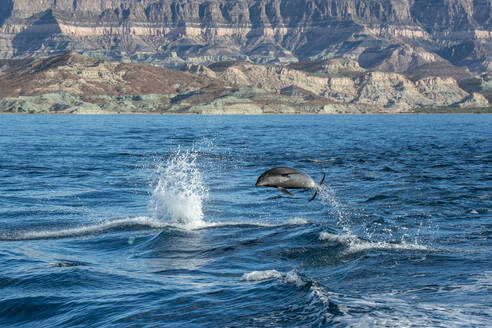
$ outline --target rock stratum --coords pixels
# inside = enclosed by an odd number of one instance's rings
[[[287,65],[269,65],[235,61],[214,63],[207,66],[196,64],[186,64],[179,70],[173,70],[142,63],[125,63],[90,58],[71,51],[43,59],[0,60],[0,111],[6,113],[88,113],[92,114],[119,113],[169,113],[229,114],[302,113],[324,114],[345,113],[398,113],[441,110],[460,112],[490,112],[490,94],[485,92],[492,89],[492,77],[472,78],[465,87],[452,77],[417,77],[400,73],[366,70],[355,61],[347,58],[328,59],[294,63]],[[475,92],[465,89],[481,89],[486,91]]]
[[[0,5],[0,73],[2,102],[10,101],[7,111],[13,110],[15,101],[20,100],[30,109],[44,102],[38,98],[49,94],[48,103],[71,103],[57,108],[74,108],[74,103],[81,104],[75,112],[87,110],[96,111],[105,103],[104,111],[115,111],[125,104],[137,111],[178,112],[190,111],[201,112],[407,112],[432,108],[488,108],[492,99],[492,0],[172,0],[1,0]]]
[[[247,60],[257,63],[277,63],[345,57],[358,60],[360,65],[368,69],[388,70],[399,73],[435,73],[451,75],[490,72],[492,68],[492,0],[234,0],[45,0],[41,1],[21,0],[1,0],[0,5],[0,58],[10,58],[54,55],[70,49],[95,57],[115,60],[125,58],[156,63],[162,66],[178,67],[185,63],[207,64],[227,60]]]

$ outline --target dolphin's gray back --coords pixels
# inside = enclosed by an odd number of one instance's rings
[[[284,167],[277,167],[263,173],[258,179],[257,184],[261,183],[266,186],[278,187],[294,189],[297,188],[304,188],[315,189],[317,185],[310,176],[301,171],[292,168]]]

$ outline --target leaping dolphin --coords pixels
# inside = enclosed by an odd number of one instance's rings
[[[255,186],[260,186],[273,187],[277,188],[284,193],[288,195],[295,196],[286,189],[313,189],[316,191],[309,201],[314,200],[319,190],[325,179],[326,175],[324,172],[323,177],[317,185],[310,176],[299,170],[287,167],[275,167],[263,173],[258,179]]]

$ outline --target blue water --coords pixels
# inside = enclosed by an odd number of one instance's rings
[[[45,116],[1,115],[0,120],[0,326],[5,327],[360,327],[473,327],[490,325],[492,318],[492,121],[491,115],[332,116]],[[253,187],[260,173],[275,166],[291,166],[302,170],[318,181],[326,171],[326,182],[316,200],[308,203],[312,191],[293,190],[292,198],[272,188]]]

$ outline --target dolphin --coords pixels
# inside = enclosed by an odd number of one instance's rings
[[[260,186],[273,187],[277,188],[282,192],[288,195],[295,196],[286,189],[313,189],[316,191],[309,201],[314,200],[319,190],[325,179],[326,175],[324,172],[323,177],[318,185],[311,177],[305,173],[299,170],[287,167],[275,167],[261,174],[256,183],[255,186]]]

